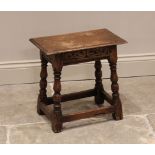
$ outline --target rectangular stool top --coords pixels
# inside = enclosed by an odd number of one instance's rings
[[[113,45],[115,45],[127,43],[125,40],[114,34],[107,29],[100,29],[96,30],[92,30],[90,31],[71,33],[62,35],[51,36],[35,38],[30,39],[30,41],[47,55],[51,55],[55,54],[68,52],[75,51],[92,48],[108,46]]]

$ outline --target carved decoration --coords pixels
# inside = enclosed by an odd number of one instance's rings
[[[109,48],[105,47],[101,47],[103,48],[97,48],[82,50],[78,52],[77,51],[75,52],[70,52],[62,54],[64,65],[65,65],[83,62],[92,61],[97,59],[101,59],[109,57],[110,53],[110,52]]]

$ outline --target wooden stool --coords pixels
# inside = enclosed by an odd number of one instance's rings
[[[127,42],[106,29],[99,29],[90,31],[73,33],[64,35],[50,36],[30,39],[30,41],[40,49],[41,66],[41,70],[40,77],[41,77],[40,84],[40,92],[38,97],[37,112],[41,115],[45,114],[52,122],[52,128],[55,133],[61,132],[63,123],[66,122],[96,116],[94,115],[112,113],[113,118],[116,120],[120,120],[123,118],[121,101],[119,97],[119,87],[117,82],[118,78],[116,69],[117,57],[117,45],[126,43]],[[61,73],[63,66],[69,65],[86,62],[90,61],[95,61],[95,71],[96,83],[94,88],[89,90],[69,94],[61,95]],[[67,115],[63,115],[61,109],[61,102],[83,98],[95,96],[95,103],[100,106],[106,100],[110,105],[109,107],[99,106],[98,108],[82,112]],[[111,75],[111,83],[112,97],[105,91],[102,82],[101,59],[107,59],[110,65]],[[47,97],[46,93],[47,81],[47,64],[49,61],[52,65],[54,73],[54,93],[53,97]],[[53,104],[53,108],[50,107],[49,104]]]

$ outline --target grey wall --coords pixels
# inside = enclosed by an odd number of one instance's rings
[[[121,54],[146,53],[151,53],[155,52],[155,12],[0,12],[0,62],[7,61],[25,60],[29,60],[38,59],[39,57],[37,50],[28,40],[29,38],[47,35],[52,35],[71,32],[88,30],[91,29],[103,28],[107,28],[119,35],[128,41],[129,43],[128,45],[124,45],[119,48]]]

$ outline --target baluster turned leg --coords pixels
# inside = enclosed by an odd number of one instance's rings
[[[52,122],[52,130],[56,133],[61,132],[62,128],[62,118],[61,103],[61,80],[60,82],[61,77],[61,73],[63,65],[63,63],[62,63],[60,58],[55,56],[55,58],[52,64],[54,72],[54,83],[53,90],[54,88],[53,103],[54,103],[53,106]]]
[[[112,85],[111,83],[112,97],[112,102],[115,107],[115,113],[113,113],[113,117],[115,120],[119,120],[123,119],[122,106],[121,101],[119,95],[119,86],[117,82],[118,82],[117,69],[116,67],[117,63],[117,50],[115,45],[114,47],[112,47],[110,56],[108,60],[109,62],[111,73],[111,79]]]
[[[40,76],[41,77],[40,84],[40,89],[38,97],[37,110],[37,111],[39,115],[43,115],[44,114],[41,110],[40,108],[40,104],[41,102],[45,103],[47,99],[46,91],[47,83],[47,79],[46,81],[47,77],[47,65],[48,61],[44,58],[44,55],[40,52],[41,65],[41,69]]]
[[[102,104],[103,102],[104,104],[104,99],[103,92],[104,90],[102,82],[102,69],[101,71],[102,65],[100,60],[96,60],[98,61],[95,61],[95,90],[96,94],[95,97],[95,103],[98,105]]]

